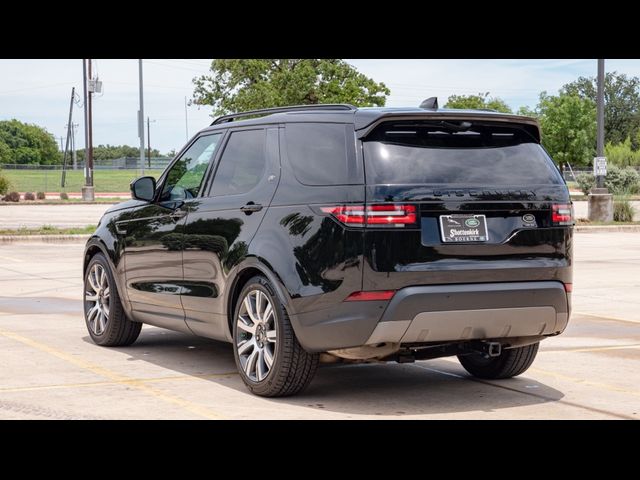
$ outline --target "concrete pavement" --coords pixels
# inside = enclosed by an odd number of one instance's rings
[[[81,302],[81,243],[0,245],[0,418],[160,418],[199,419],[203,418],[394,419],[634,419],[640,417],[640,243],[640,233],[604,233],[575,235],[574,314],[566,333],[543,342],[535,364],[519,378],[499,381],[481,381],[470,378],[455,359],[442,359],[405,364],[383,364],[322,367],[308,390],[297,397],[268,400],[250,395],[237,375],[230,345],[146,326],[136,344],[125,348],[101,348],[90,342],[83,320]]]

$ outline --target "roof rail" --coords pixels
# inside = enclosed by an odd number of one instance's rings
[[[220,116],[213,121],[210,125],[215,125],[223,123],[231,122],[237,119],[250,116],[267,115],[287,112],[311,110],[333,110],[354,111],[358,109],[351,104],[312,104],[308,105],[303,105],[291,106],[268,108],[242,112]]]

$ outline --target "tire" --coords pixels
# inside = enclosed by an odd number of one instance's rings
[[[232,320],[234,356],[239,373],[247,388],[254,394],[267,397],[278,397],[298,394],[308,386],[317,370],[319,355],[306,352],[299,343],[295,335],[285,308],[278,298],[273,287],[264,276],[255,276],[248,281],[239,295]]]
[[[503,350],[499,356],[486,359],[480,354],[459,355],[458,358],[463,367],[472,375],[479,378],[488,379],[501,379],[510,378],[522,374],[530,367],[534,360],[538,351],[539,346],[539,342],[533,344],[511,349]]]
[[[118,346],[126,346],[135,342],[138,337],[142,327],[142,323],[130,321],[126,316],[120,300],[116,283],[108,263],[103,254],[99,253],[92,257],[86,270],[84,281],[83,296],[84,313],[85,321],[91,339],[98,345],[111,347]],[[101,307],[93,312],[99,303]]]

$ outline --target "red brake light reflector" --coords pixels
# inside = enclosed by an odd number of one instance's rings
[[[354,292],[347,297],[344,301],[378,301],[389,300],[395,295],[395,290],[385,290],[383,291],[360,291]]]
[[[552,225],[573,225],[573,206],[570,204],[552,204]]]
[[[417,222],[416,208],[414,205],[392,204],[387,204],[383,205],[373,205],[369,206],[357,205],[325,206],[320,209],[325,213],[329,213],[342,223],[349,226],[361,226],[368,225],[385,226],[383,225],[398,226],[413,225]]]
[[[564,286],[566,293],[571,293],[573,288],[573,287],[572,283],[564,283]]]

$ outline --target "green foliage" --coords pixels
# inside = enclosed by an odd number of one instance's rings
[[[6,202],[19,202],[20,200],[20,194],[17,192],[14,191],[7,193],[3,199]]]
[[[632,167],[621,168],[614,166],[608,166],[605,178],[605,185],[609,190],[609,192],[617,195],[634,194],[640,192],[640,174]]]
[[[614,200],[614,208],[613,217],[614,221],[619,222],[633,222],[634,218],[635,211],[628,198],[622,198]]]
[[[591,100],[563,93],[557,96],[551,96],[542,91],[537,109],[540,115],[539,119],[542,131],[542,143],[556,162],[561,163],[568,162],[573,165],[589,165],[592,161],[594,150],[596,130],[595,115],[595,105]]]
[[[69,198],[68,194],[65,192],[61,192],[60,195],[60,199],[63,200],[68,200]]]
[[[613,165],[608,165],[607,172],[604,182],[605,187],[612,193],[616,195],[625,195],[640,193],[640,175],[637,170],[631,167],[620,168]],[[591,188],[597,184],[593,173],[582,173],[576,176],[576,179],[580,189],[585,195],[589,194]]]
[[[42,192],[40,191],[36,193],[36,198],[39,200],[44,200],[46,199],[46,195],[45,192]]]
[[[34,193],[30,192],[26,192],[24,195],[24,200],[27,201],[31,201],[35,200],[35,196]]]
[[[627,137],[631,138],[635,150],[640,147],[638,135],[640,128],[640,78],[636,77],[629,78],[624,74],[619,74],[615,72],[608,72],[605,77],[604,89],[605,105],[605,139],[615,144],[623,142]],[[574,81],[564,86],[562,92],[588,99],[595,103],[597,96],[596,77],[581,77]]]
[[[493,110],[504,113],[512,113],[511,108],[502,99],[495,97],[489,97],[489,92],[485,92],[477,95],[451,95],[448,99],[445,108],[465,109],[485,109]]]
[[[576,176],[576,181],[580,189],[584,195],[588,195],[591,189],[596,185],[596,181],[594,175],[591,173],[581,173]]]
[[[48,133],[45,129],[36,125],[23,123],[14,119],[10,120],[0,121],[0,163],[33,164],[47,165],[60,163],[61,157],[57,144],[52,134]]]
[[[139,147],[135,147],[126,145],[108,145],[99,145],[93,147],[93,156],[94,160],[111,160],[126,157],[139,157],[140,153]],[[85,155],[85,149],[79,149],[77,152],[77,159],[84,159]],[[164,156],[156,149],[151,149],[151,157],[160,157]],[[147,150],[145,150],[145,159],[147,155]]]
[[[538,116],[539,118],[539,112],[527,106],[521,106],[516,113],[520,115],[537,118]]]
[[[360,107],[385,105],[386,97],[391,91],[382,83],[378,83],[359,72],[352,66],[340,59],[217,59],[212,62],[210,74],[198,77],[193,80],[195,86],[193,101],[197,104],[212,105],[214,115],[272,107],[303,104],[338,103],[349,103]]]
[[[7,177],[0,168],[0,195],[3,195],[7,193],[7,192],[11,187],[11,183]]]
[[[627,137],[624,142],[616,144],[609,142],[605,145],[605,153],[608,163],[618,166],[633,166],[637,165],[640,166],[640,151],[633,151],[631,139]]]

